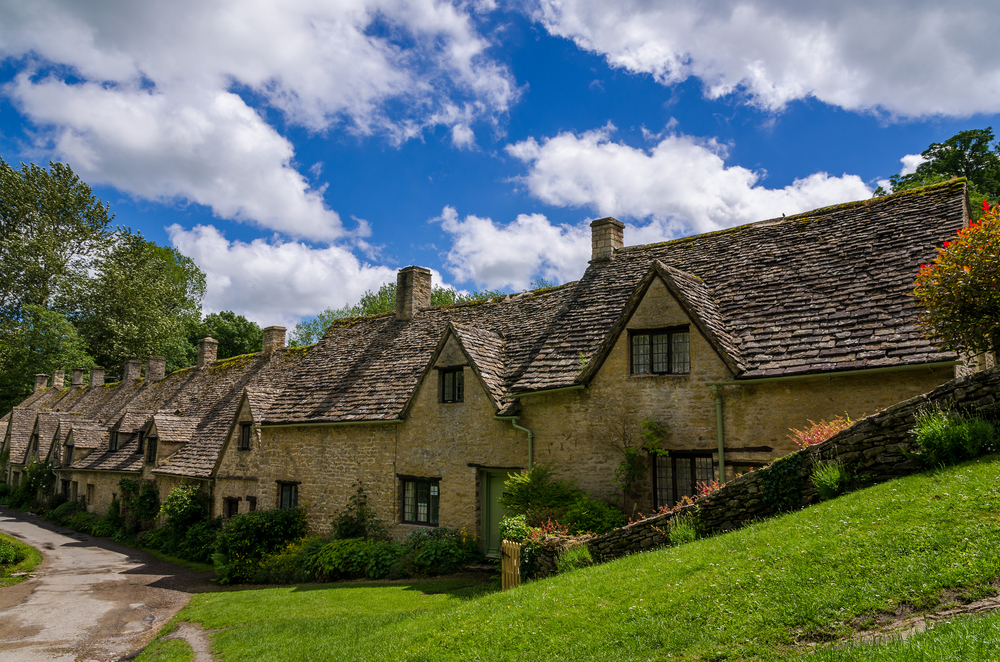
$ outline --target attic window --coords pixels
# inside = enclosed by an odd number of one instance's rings
[[[141,430],[138,432],[137,445],[135,452],[140,455],[143,454],[145,445],[145,432]]]
[[[248,423],[240,423],[240,434],[238,448],[240,450],[251,450],[251,440],[252,424]]]
[[[631,374],[685,374],[690,372],[690,335],[687,326],[679,328],[633,332],[631,334]]]
[[[154,435],[150,435],[147,437],[146,452],[146,464],[155,464],[157,453],[157,447],[158,437]]]
[[[446,403],[464,402],[464,367],[458,367],[441,370],[441,402]]]
[[[112,431],[110,435],[109,450],[113,452],[118,450],[119,444],[119,433],[116,431]]]

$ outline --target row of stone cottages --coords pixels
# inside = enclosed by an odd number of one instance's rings
[[[474,303],[430,307],[431,272],[414,266],[399,271],[395,313],[336,321],[311,348],[286,348],[283,327],[266,328],[261,353],[215,361],[215,340],[202,340],[196,366],[165,376],[161,357],[129,363],[120,382],[105,384],[102,368],[74,371],[68,388],[61,373],[38,377],[35,392],[1,421],[11,483],[31,460],[48,460],[57,470],[60,490],[102,512],[115,497],[123,476],[156,481],[161,497],[177,484],[199,483],[212,494],[214,513],[226,516],[257,509],[305,506],[313,530],[324,530],[360,484],[380,517],[400,536],[414,527],[444,525],[477,533],[488,552],[497,549],[498,500],[507,473],[548,461],[595,496],[616,500],[613,478],[622,456],[617,448],[645,418],[668,425],[667,456],[650,456],[648,473],[624,508],[647,512],[693,492],[697,481],[729,478],[795,449],[787,430],[847,412],[853,419],[933,388],[967,369],[956,354],[936,348],[917,329],[918,306],[910,294],[916,270],[970,218],[964,182],[953,182],[652,245],[623,247],[623,224],[611,217],[592,222],[592,260],[579,282]]]

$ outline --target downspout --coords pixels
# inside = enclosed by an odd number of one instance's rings
[[[495,416],[494,420],[509,420],[514,428],[527,433],[528,437],[528,470],[530,471],[533,465],[534,445],[534,437],[533,432],[529,429],[519,425],[517,422],[519,420],[519,416]]]
[[[724,437],[723,418],[723,401],[719,386],[711,383],[710,387],[715,397],[717,431],[719,478],[720,485],[725,483]]]

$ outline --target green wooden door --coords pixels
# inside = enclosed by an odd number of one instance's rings
[[[503,494],[504,482],[508,476],[508,471],[498,471],[484,470],[482,474],[482,495],[483,501],[482,506],[483,520],[482,524],[483,536],[483,545],[486,555],[491,558],[499,558],[500,552],[499,522],[507,512],[498,502],[499,497]]]

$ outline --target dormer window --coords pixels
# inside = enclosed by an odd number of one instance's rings
[[[678,327],[678,328],[631,332],[631,374],[686,374],[690,372],[690,336],[688,327]]]
[[[441,402],[446,403],[455,403],[464,401],[464,367],[458,367],[441,370]]]
[[[145,445],[145,432],[141,430],[138,432],[137,445],[135,452],[140,455],[143,454]]]
[[[119,432],[115,431],[110,432],[109,450],[113,452],[118,450],[119,446]]]
[[[252,423],[241,423],[240,426],[238,450],[251,450],[252,432]]]
[[[146,459],[146,464],[155,464],[157,453],[157,445],[158,437],[154,435],[147,436],[146,444],[147,448]]]

